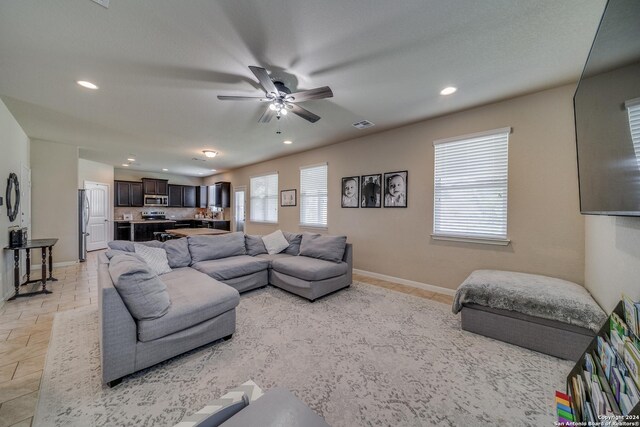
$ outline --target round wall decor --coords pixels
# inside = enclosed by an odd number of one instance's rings
[[[7,214],[11,223],[17,218],[19,210],[20,200],[20,193],[18,177],[15,173],[11,173],[8,179],[6,193],[5,195],[6,199]]]

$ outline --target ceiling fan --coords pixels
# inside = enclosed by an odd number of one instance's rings
[[[289,111],[312,123],[317,122],[321,117],[298,105],[298,102],[328,98],[333,97],[331,89],[327,86],[317,88],[293,93],[280,81],[272,81],[268,73],[264,68],[253,66],[249,66],[250,70],[254,73],[265,92],[266,96],[218,96],[218,100],[256,100],[259,102],[269,102],[268,106],[266,110],[259,119],[259,123],[269,123],[274,116],[279,120],[281,116],[285,116]]]

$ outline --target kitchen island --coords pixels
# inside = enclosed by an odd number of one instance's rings
[[[204,235],[211,235],[226,234],[230,232],[226,230],[215,229],[211,228],[180,228],[178,229],[171,229],[166,231],[167,234],[170,234],[176,237],[186,237]]]

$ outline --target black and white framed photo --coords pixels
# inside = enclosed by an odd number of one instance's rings
[[[371,175],[362,175],[361,178],[360,205],[361,208],[381,208],[381,188],[382,174],[373,174]]]
[[[390,207],[407,208],[407,187],[408,171],[403,171],[389,172],[384,174],[384,208]]]
[[[291,189],[289,190],[282,190],[280,193],[280,206],[283,207],[287,207],[296,206],[297,194],[296,195],[297,190],[295,189]]]
[[[350,177],[343,177],[342,180],[341,205],[342,208],[358,208],[359,206],[360,176],[352,176]]]

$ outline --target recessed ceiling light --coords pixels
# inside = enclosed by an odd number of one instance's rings
[[[218,153],[216,151],[210,150],[203,150],[203,154],[204,153],[206,157],[211,158],[216,157]]]
[[[96,90],[98,89],[98,86],[91,82],[87,81],[80,80],[76,82],[76,83],[81,86],[89,89]]]
[[[197,174],[202,175],[203,175],[203,172],[200,172]]]
[[[210,169],[210,171],[214,172],[217,170],[215,169]]]
[[[290,140],[286,140],[284,141],[283,142],[283,143],[288,145],[292,144],[292,141]]]
[[[127,167],[129,166],[129,164],[123,163],[122,166]]]
[[[449,95],[454,93],[458,90],[457,89],[456,87],[449,86],[451,87],[447,87],[441,90],[440,93],[442,95]]]
[[[169,170],[167,168],[163,168],[162,171],[166,172]]]
[[[133,162],[137,159],[134,159],[136,158],[130,157],[126,159],[129,160],[127,161]]]

